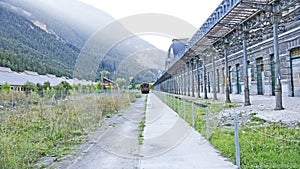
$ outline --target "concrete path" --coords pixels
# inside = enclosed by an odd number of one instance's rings
[[[140,156],[142,157],[140,163],[140,168],[145,169],[221,169],[232,169],[237,167],[219,155],[219,153],[211,146],[209,142],[202,137],[198,132],[193,129],[172,110],[153,94],[149,94],[147,105],[146,118],[146,126],[144,132],[144,141],[142,146],[140,149]]]
[[[89,141],[85,144],[81,145],[80,144],[79,153],[71,153],[66,159],[49,166],[49,168],[70,169],[134,169],[139,168],[140,162],[139,152],[140,146],[138,141],[139,127],[140,122],[145,114],[145,101],[146,95],[142,95],[144,96],[136,100],[136,102],[132,103],[131,106],[126,109],[122,110],[117,114],[111,114],[109,118],[104,119],[99,131],[95,132],[89,137]]]
[[[109,118],[104,119],[104,123],[100,130],[94,133],[87,143],[82,145],[78,153],[74,152],[67,156],[65,160],[60,161],[49,166],[48,168],[75,169],[232,169],[237,168],[233,164],[222,157],[219,154],[199,133],[193,129],[172,110],[157,97],[153,94],[149,94],[148,99],[146,113],[146,125],[143,132],[144,137],[143,144],[139,145],[138,141],[139,125],[144,115],[145,95],[134,103],[128,108],[118,114],[114,114]]]

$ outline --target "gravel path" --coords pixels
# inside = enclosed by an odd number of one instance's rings
[[[249,115],[253,114],[257,117],[265,120],[268,122],[281,122],[287,125],[298,126],[300,122],[300,97],[282,97],[284,110],[274,110],[275,106],[275,96],[252,95],[250,97],[251,106],[243,106],[244,100],[244,95],[240,94],[230,94],[230,98],[232,103],[236,103],[241,106],[238,107],[227,109],[222,112],[220,116],[227,117],[231,117],[235,114],[240,114],[241,117],[245,118],[241,120],[245,122],[249,119]],[[217,102],[225,103],[225,94],[217,94],[218,98]],[[191,97],[185,96],[180,96],[189,99],[196,99]],[[208,97],[212,99],[212,93],[208,93]]]
[[[257,114],[255,116],[265,120],[269,122],[278,122],[280,121],[287,125],[297,126],[300,121],[300,98],[296,97],[283,97],[283,104],[284,110],[274,110],[275,106],[275,96],[271,96],[253,95],[255,96],[250,96],[251,104],[250,106],[242,106],[238,108],[232,109],[234,111],[240,111],[242,115],[243,114],[249,114],[253,113]],[[232,101],[240,104],[243,105],[244,97],[243,95],[233,95],[235,94],[231,95],[231,99]],[[222,98],[222,96],[219,97]]]

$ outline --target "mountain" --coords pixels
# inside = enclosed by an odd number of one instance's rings
[[[21,71],[24,69],[29,69],[42,74],[48,73],[52,73],[58,76],[67,76],[72,77],[76,62],[80,54],[83,47],[96,31],[116,21],[110,15],[100,10],[75,0],[0,0],[1,15],[0,26],[0,65],[10,67],[14,70]],[[97,72],[104,70],[111,72],[111,78],[116,77],[114,72],[116,72],[121,62],[133,53],[137,53],[146,49],[156,49],[153,45],[135,36],[113,47],[100,62],[98,66]],[[164,61],[166,56],[165,52],[157,52],[151,56],[147,55],[150,59]],[[83,74],[77,78],[93,79],[94,80],[99,78],[99,76],[86,76]],[[141,62],[133,62],[132,67],[144,67]],[[102,41],[97,45],[101,51],[101,47],[106,45],[107,41]],[[128,32],[124,27],[120,26],[118,32]],[[156,69],[163,69],[163,62]],[[147,57],[140,55],[140,58]]]
[[[45,26],[51,32],[77,47],[81,48],[89,37],[97,30],[109,23],[115,21],[112,17],[106,13],[100,10],[80,2],[76,0],[0,0],[6,3],[7,7],[19,14],[34,22],[38,22]]]
[[[14,13],[8,9],[0,5],[0,13],[1,17],[0,22],[0,52],[1,66],[10,67],[12,70],[19,71],[29,70],[38,72],[40,74],[44,74],[49,73],[54,74],[58,76],[71,76],[72,72],[73,66],[80,50],[70,44],[58,39],[55,35],[48,33],[37,26],[33,23],[22,16]]]

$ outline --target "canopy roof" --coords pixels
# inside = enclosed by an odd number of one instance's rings
[[[189,60],[193,57],[199,54],[212,47],[212,45],[219,41],[223,38],[231,33],[244,23],[250,20],[250,19],[255,18],[260,21],[266,18],[259,18],[259,13],[271,12],[272,8],[271,4],[273,4],[275,0],[223,0],[215,10],[193,36],[189,42],[185,45],[183,49],[178,53],[179,57],[161,77],[157,81],[155,84],[160,83],[166,79],[170,78],[174,71],[184,67]],[[299,0],[279,0],[279,3],[282,10],[285,10],[290,7],[294,7],[299,5]],[[270,17],[270,15],[266,17]]]

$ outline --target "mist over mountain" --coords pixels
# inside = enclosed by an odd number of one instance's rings
[[[0,51],[14,55],[15,60],[22,58],[25,62],[23,66],[17,65],[13,62],[20,62],[11,60],[5,54],[1,54],[0,59],[4,60],[0,64],[3,66],[13,67],[14,70],[21,71],[25,69],[37,70],[42,68],[35,68],[35,66],[44,68],[43,70],[39,70],[38,73],[53,73],[59,76],[67,76],[72,77],[76,61],[79,54],[86,43],[94,33],[108,25],[115,22],[114,18],[105,12],[83,3],[76,0],[0,0],[1,14],[1,24],[0,31],[1,35],[0,44]],[[156,47],[136,36],[134,36],[114,46],[106,55],[99,65],[95,78],[82,75],[78,78],[93,79],[91,80],[99,79],[99,72],[104,70],[111,71],[110,78],[116,78],[115,73],[120,63],[133,53]],[[141,58],[145,57],[155,60],[159,60],[163,62],[166,56],[165,52],[154,52],[154,55],[141,55],[138,60],[144,60]],[[131,67],[140,67],[144,64],[141,61],[129,63],[139,65],[127,65]],[[102,41],[97,45],[101,50],[101,46],[105,46],[106,41]],[[120,26],[120,32],[128,32],[124,27]],[[163,69],[164,62],[157,67],[155,68]],[[6,45],[8,44],[20,44],[18,45]],[[111,32],[112,36],[115,33]]]
[[[100,29],[114,20],[111,16],[104,12],[100,10],[85,4],[76,0],[1,0],[12,6],[10,8],[14,11],[32,21],[38,21],[46,26],[48,30],[62,38],[68,42],[74,45],[79,48],[81,48],[89,37],[96,31]]]

